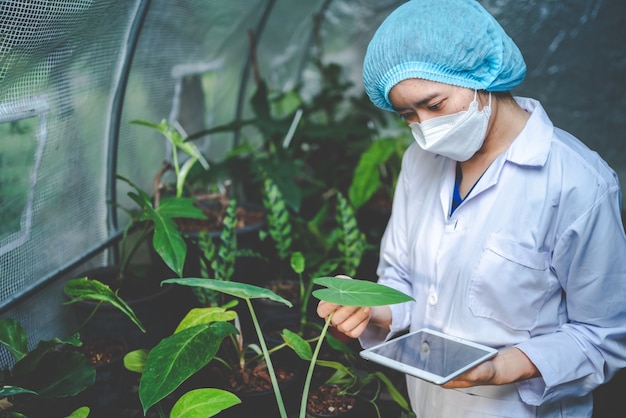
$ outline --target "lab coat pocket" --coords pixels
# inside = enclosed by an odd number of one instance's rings
[[[551,285],[549,265],[549,253],[534,251],[496,234],[492,234],[489,239],[479,262],[478,266],[471,279],[469,291],[469,300],[470,308],[474,315],[489,318],[499,322],[515,330],[527,331],[532,329],[536,324],[540,311],[549,295]]]

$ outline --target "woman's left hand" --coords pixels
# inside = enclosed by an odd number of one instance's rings
[[[462,374],[456,378],[441,386],[448,389],[457,388],[466,388],[474,386],[489,385],[502,385],[532,378],[540,376],[538,369],[522,351],[514,347],[500,351],[494,358],[484,362]]]

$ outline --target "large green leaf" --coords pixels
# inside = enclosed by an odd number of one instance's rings
[[[177,388],[184,381],[211,361],[219,348],[224,337],[237,333],[237,329],[231,324],[226,322],[218,322],[207,325],[200,325],[186,329],[164,339],[149,352],[145,368],[140,381],[139,396],[145,413],[152,406],[161,400]]]
[[[14,378],[20,378],[32,374],[38,368],[44,357],[47,354],[55,350],[56,347],[62,344],[77,346],[83,345],[79,338],[79,334],[76,333],[69,337],[64,339],[55,338],[50,340],[43,340],[38,343],[36,347],[25,355],[15,363],[12,370],[12,374]]]
[[[174,405],[170,413],[170,418],[205,418],[212,417],[224,410],[242,402],[235,394],[224,390],[212,388],[202,388],[189,391],[182,396]]]
[[[12,318],[0,319],[0,343],[3,344],[16,360],[18,360],[24,356],[28,352],[27,343],[27,336],[20,323],[16,320]]]
[[[181,278],[183,269],[187,251],[187,246],[174,221],[170,218],[165,217],[156,212],[153,218],[154,226],[153,246],[155,250],[170,269],[176,273]]]
[[[351,279],[335,277],[322,277],[314,280],[315,284],[326,287],[326,289],[319,289],[313,292],[313,296],[321,300],[346,306],[376,306],[394,304],[411,301],[415,301],[413,298],[403,293],[384,285],[365,280]]]
[[[75,303],[79,301],[89,301],[109,303],[130,318],[142,332],[146,332],[144,327],[132,309],[123,299],[118,296],[117,292],[113,292],[110,287],[97,280],[85,278],[75,278],[67,281],[63,290],[72,298],[64,304]]]
[[[37,367],[29,375],[21,375],[15,381],[18,386],[28,388],[38,393],[39,396],[49,398],[73,396],[81,392],[90,386],[95,382],[96,372],[83,354],[68,350],[50,351],[37,363]]]
[[[244,299],[266,298],[287,305],[289,308],[293,306],[291,302],[281,297],[268,289],[244,283],[234,282],[227,282],[213,279],[199,278],[177,278],[164,280],[162,283],[173,283],[187,286],[204,288],[214,290]]]

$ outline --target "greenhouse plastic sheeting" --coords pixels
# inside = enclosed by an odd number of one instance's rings
[[[380,22],[400,1],[363,0],[305,1],[281,0],[155,0],[151,1],[61,0],[0,0],[0,228],[0,303],[6,314],[19,317],[36,338],[57,334],[63,296],[53,278],[76,273],[79,264],[93,254],[92,263],[102,264],[110,254],[102,249],[123,229],[125,218],[114,209],[113,202],[125,203],[127,189],[116,183],[114,176],[117,172],[148,188],[162,161],[170,155],[164,140],[146,128],[128,123],[136,118],[154,122],[166,119],[190,133],[250,115],[249,99],[255,88],[248,59],[251,42],[255,43],[259,71],[273,90],[286,91],[301,82],[315,89],[315,75],[309,59],[313,53],[343,65],[356,90],[363,90],[360,78],[362,59],[367,42]],[[540,98],[557,125],[575,134],[602,154],[626,182],[626,96],[623,89],[626,76],[626,2],[610,0],[485,0],[481,2],[492,12],[519,45],[528,63],[528,77],[516,94]],[[219,160],[237,139],[228,133],[206,137],[198,146],[211,160]]]

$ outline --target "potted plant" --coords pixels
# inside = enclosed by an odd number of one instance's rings
[[[12,367],[3,369],[0,374],[1,383],[0,394],[1,404],[0,417],[43,417],[52,414],[69,414],[73,408],[70,402],[58,402],[58,400],[75,396],[89,387],[95,382],[96,372],[82,353],[70,350],[59,350],[60,345],[82,346],[78,334],[74,334],[67,338],[58,338],[40,341],[32,350],[28,350],[27,335],[19,322],[11,318],[0,319],[0,342],[12,356],[15,362]]]
[[[192,141],[192,136],[184,137],[178,130],[173,128],[164,120],[157,124],[141,120],[136,120],[131,123],[149,127],[158,132],[167,139],[172,148],[172,162],[165,162],[154,178],[154,206],[158,207],[163,196],[174,196],[178,199],[187,199],[204,213],[204,216],[188,216],[184,213],[174,214],[173,218],[188,246],[188,256],[185,265],[187,275],[199,275],[201,252],[198,248],[201,233],[206,232],[216,241],[224,227],[225,216],[231,200],[238,200],[233,194],[230,180],[223,181],[217,178],[209,180],[200,173],[210,174],[219,170],[216,164],[210,165]],[[257,248],[256,232],[263,226],[265,215],[261,207],[248,202],[238,202],[233,213],[229,214],[234,223],[234,229],[239,237],[239,247]],[[164,179],[167,171],[174,171],[174,188]],[[172,268],[173,264],[163,259],[170,268],[181,278],[180,270]],[[178,153],[187,154],[187,159],[181,164]],[[203,169],[198,173],[193,170],[199,167]],[[175,264],[177,268],[182,264]],[[243,269],[242,265],[237,268]]]

